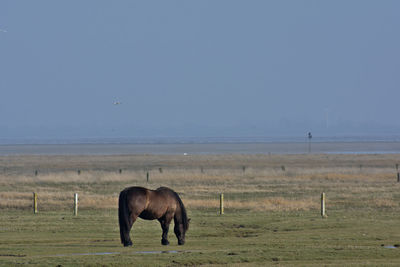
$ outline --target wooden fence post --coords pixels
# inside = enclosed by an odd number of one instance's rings
[[[74,215],[77,216],[78,214],[78,193],[75,193],[74,196]]]
[[[146,177],[147,182],[149,182],[149,172],[147,172]]]
[[[33,210],[34,214],[37,214],[38,213],[37,204],[37,193],[33,192]]]
[[[220,213],[221,215],[224,214],[224,196],[222,192],[220,195]]]
[[[326,197],[324,191],[321,195],[321,214],[322,218],[326,218],[327,217],[326,214],[325,205],[325,201]]]

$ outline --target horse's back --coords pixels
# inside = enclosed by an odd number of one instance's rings
[[[155,194],[161,197],[165,203],[168,203],[168,206],[175,206],[177,202],[177,194],[171,189],[167,187],[161,187],[154,190]]]
[[[171,189],[167,187],[161,187],[157,188],[156,190],[153,190],[159,194],[168,194],[166,195],[170,194],[173,195],[174,193],[175,192]]]
[[[129,197],[136,197],[145,196],[147,195],[149,190],[143,187],[133,186],[134,187],[129,187],[124,189],[121,193],[125,192]]]

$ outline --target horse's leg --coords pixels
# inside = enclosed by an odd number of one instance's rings
[[[158,219],[161,225],[162,230],[163,230],[161,243],[163,244],[161,245],[169,245],[168,236],[169,226],[171,222],[172,218],[172,216],[168,214],[165,215],[159,219]]]
[[[133,224],[136,220],[138,216],[139,215],[131,214],[131,216],[129,218],[129,225],[128,223],[126,231],[124,231],[125,239],[126,240],[124,244],[125,247],[130,246],[132,246],[132,241],[130,237],[130,232]]]

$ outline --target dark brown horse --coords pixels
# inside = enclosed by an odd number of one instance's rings
[[[187,218],[186,210],[178,194],[172,190],[166,187],[161,187],[155,190],[151,190],[141,187],[129,187],[120,192],[119,199],[119,222],[121,243],[125,246],[132,246],[132,242],[129,234],[133,224],[136,220],[139,217],[146,220],[151,220],[158,219],[163,230],[161,243],[164,245],[169,245],[168,236],[168,232],[170,223],[174,218],[174,231],[179,245],[183,245],[185,242],[185,234],[188,229],[190,219]]]

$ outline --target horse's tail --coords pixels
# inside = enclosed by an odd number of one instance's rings
[[[181,199],[178,194],[174,191],[173,191],[180,206],[181,212],[182,223],[184,228],[185,233],[188,230],[189,226],[189,219],[188,219],[186,210],[184,205]]]
[[[119,199],[119,205],[118,214],[119,218],[120,234],[121,243],[125,245],[126,244],[128,240],[125,240],[126,235],[127,231],[129,234],[129,212],[128,205],[127,192],[128,191],[124,190],[120,192]]]

